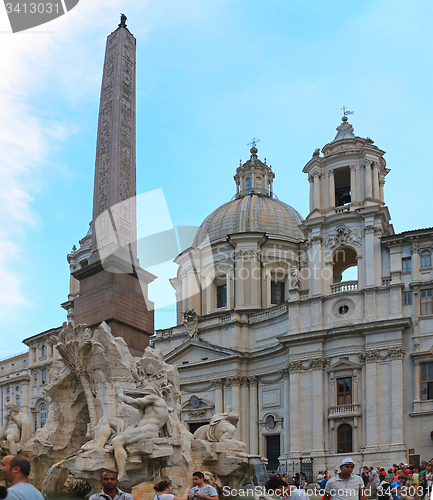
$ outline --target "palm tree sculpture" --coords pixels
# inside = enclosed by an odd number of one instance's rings
[[[78,325],[74,327],[70,324],[64,324],[62,329],[58,335],[51,336],[50,339],[60,354],[64,363],[71,371],[73,375],[79,379],[85,394],[89,414],[91,439],[95,439],[95,428],[98,422],[98,418],[92,386],[92,379],[87,369],[91,364],[91,358],[96,352],[105,350],[102,345],[94,340],[92,331],[85,325]]]

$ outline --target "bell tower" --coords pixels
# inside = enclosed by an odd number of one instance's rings
[[[350,287],[362,288],[381,285],[380,259],[380,236],[393,234],[389,211],[385,205],[384,194],[385,177],[390,171],[383,156],[386,153],[374,145],[372,139],[355,136],[353,127],[345,114],[333,141],[314,151],[312,158],[305,166],[303,170],[308,176],[310,187],[310,212],[303,224],[308,233],[310,278],[310,296],[328,295],[338,289],[340,283],[345,282],[344,273],[348,268],[354,268],[355,278],[350,280]]]

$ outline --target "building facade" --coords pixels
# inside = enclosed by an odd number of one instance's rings
[[[6,405],[9,403],[15,403],[23,412],[28,412],[29,408],[29,390],[30,384],[29,369],[29,352],[24,352],[0,361],[0,415],[1,425],[3,425],[6,412]]]
[[[431,458],[433,447],[430,437],[433,406],[433,278],[432,271],[433,229],[421,229],[395,235],[384,197],[385,176],[389,173],[382,151],[368,138],[356,137],[345,115],[334,140],[317,150],[304,168],[310,185],[310,212],[306,219],[273,195],[273,169],[259,159],[257,148],[253,145],[250,159],[235,170],[236,194],[234,199],[212,212],[198,229],[193,245],[177,257],[179,271],[172,281],[178,306],[177,327],[157,331],[153,345],[164,352],[166,362],[178,364],[182,389],[182,418],[192,431],[229,405],[236,406],[241,418],[235,437],[247,443],[248,452],[267,456],[273,469],[280,463],[310,457],[314,459],[315,469],[333,469],[340,463],[342,454],[350,454],[357,463],[388,465],[408,460],[408,454]]]
[[[60,327],[54,328],[23,340],[23,343],[28,346],[29,350],[27,355],[28,359],[28,377],[29,381],[28,402],[28,408],[32,423],[32,430],[35,432],[45,424],[48,414],[48,410],[50,402],[44,394],[44,388],[50,381],[50,375],[51,367],[54,361],[60,358],[57,350],[51,341],[50,337],[59,333]]]

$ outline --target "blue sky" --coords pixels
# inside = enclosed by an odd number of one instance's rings
[[[349,118],[357,135],[371,137],[383,151],[391,172],[386,179],[385,196],[396,232],[432,226],[432,175],[430,148],[432,144],[433,4],[430,0],[408,2],[379,0],[362,2],[281,0],[184,0],[104,1],[82,0],[70,13],[47,24],[12,35],[4,9],[0,8],[1,81],[0,188],[0,320],[0,358],[25,350],[21,340],[61,324],[66,316],[59,304],[67,300],[69,276],[66,254],[86,234],[91,215],[99,96],[106,36],[117,27],[120,11],[128,15],[128,26],[137,39],[137,194],[162,188],[173,225],[199,225],[209,213],[235,194],[233,176],[240,160],[249,159],[248,143],[253,136],[259,138],[259,158],[267,158],[276,175],[274,189],[279,198],[295,207],[305,218],[308,214],[308,180],[301,170],[314,151],[334,138],[344,104],[356,113]],[[174,324],[174,305],[156,311],[158,328]],[[174,276],[175,267],[167,267],[159,276]]]

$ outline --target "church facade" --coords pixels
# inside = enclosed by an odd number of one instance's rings
[[[157,331],[153,346],[162,350],[168,363],[178,364],[182,390],[182,419],[192,431],[232,404],[241,416],[235,438],[247,442],[247,452],[268,457],[271,469],[300,457],[314,459],[314,469],[334,469],[347,453],[359,464],[386,466],[408,461],[410,455],[431,458],[433,447],[431,438],[433,407],[433,276],[432,272],[433,228],[395,234],[384,198],[385,177],[389,172],[381,150],[368,138],[357,137],[345,115],[334,140],[315,152],[304,168],[310,185],[310,213],[304,220],[296,210],[277,199],[273,193],[274,171],[258,157],[258,150],[253,143],[250,159],[235,170],[236,197],[210,214],[199,228],[191,248],[178,255],[179,272],[171,282],[176,292],[178,326]]]
[[[310,187],[310,212],[306,218],[275,196],[273,189],[275,174],[266,161],[261,161],[254,142],[249,160],[235,169],[236,196],[207,217],[198,230],[192,246],[177,257],[178,273],[171,281],[176,293],[177,326],[153,333],[153,309],[147,295],[147,285],[156,277],[140,268],[136,255],[135,160],[135,39],[122,19],[117,29],[108,36],[102,84],[95,171],[94,208],[90,230],[68,256],[71,274],[68,300],[62,304],[72,324],[86,323],[91,329],[106,320],[115,336],[123,337],[134,354],[141,354],[149,341],[164,353],[166,362],[178,365],[182,392],[181,419],[192,432],[231,405],[237,409],[241,419],[234,437],[246,443],[248,452],[268,457],[270,468],[301,458],[314,458],[314,470],[334,469],[348,453],[359,464],[388,466],[418,456],[424,459],[432,457],[433,375],[433,276],[432,271],[433,227],[395,234],[385,202],[384,185],[388,172],[383,152],[368,138],[357,137],[345,115],[334,140],[315,152],[304,168]],[[57,328],[24,340],[32,354],[19,359],[23,382],[13,395],[31,411],[35,430],[42,426],[50,409],[41,389],[49,380],[51,362],[58,357],[49,337]],[[2,371],[4,391],[12,390],[15,362],[11,360],[11,373]]]

